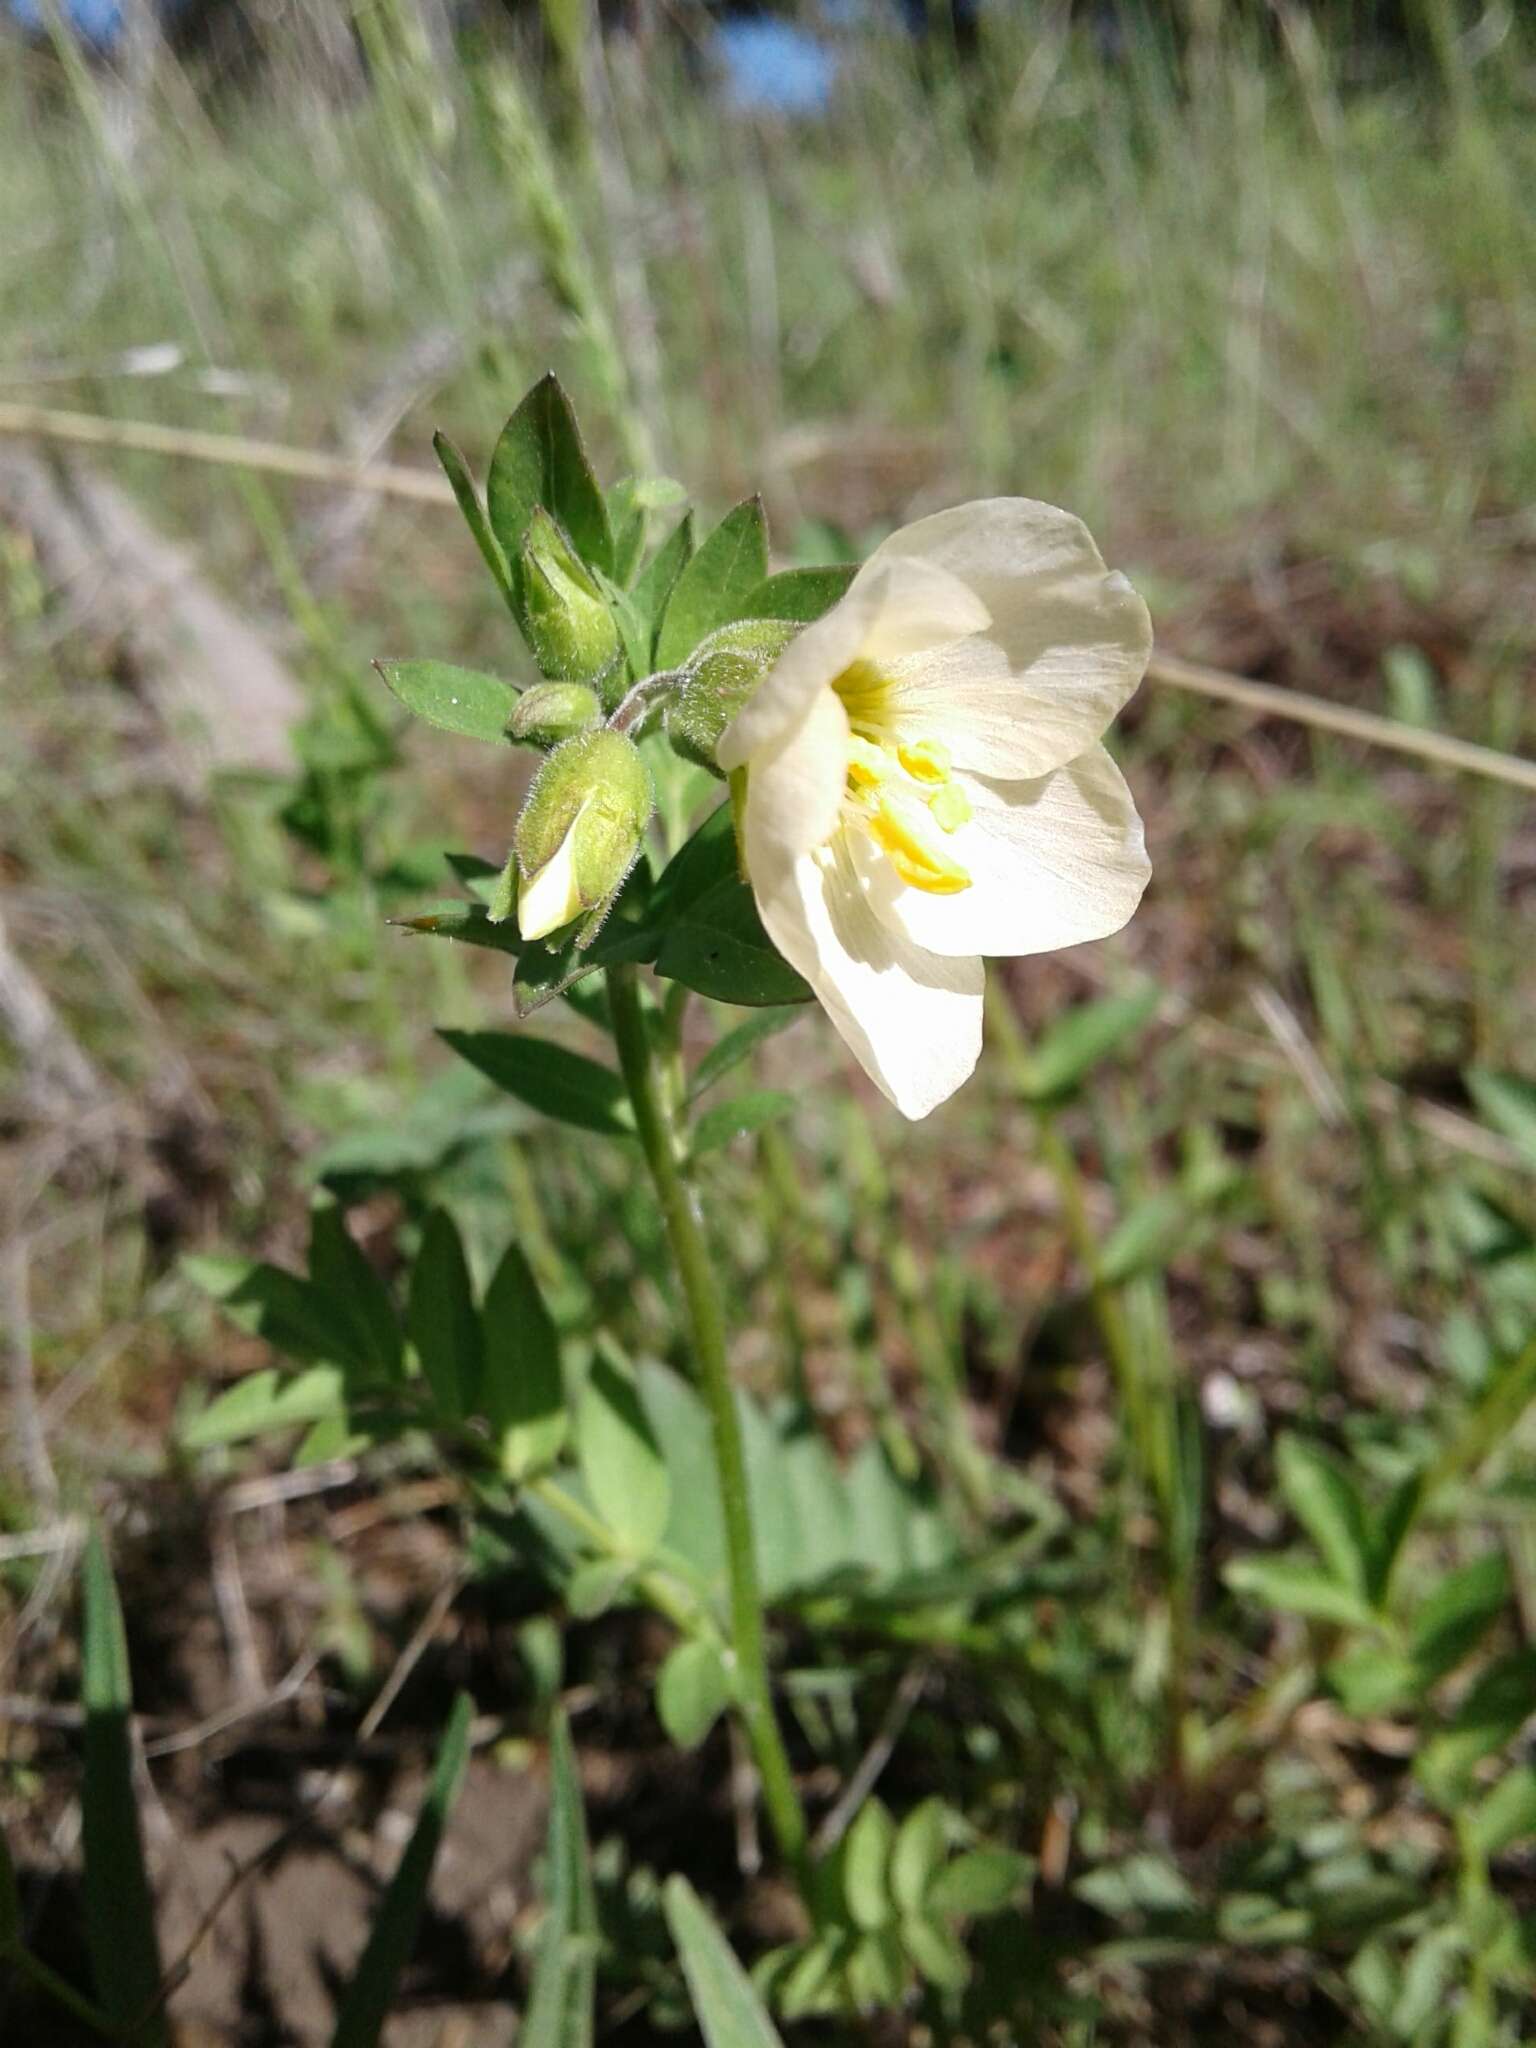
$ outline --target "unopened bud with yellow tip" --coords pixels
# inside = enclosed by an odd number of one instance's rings
[[[521,694],[507,729],[510,736],[518,742],[549,749],[602,723],[602,705],[596,692],[586,683],[566,682],[546,682],[529,687]]]
[[[518,821],[514,844],[521,880],[517,908],[521,937],[536,940],[609,903],[634,865],[654,807],[650,776],[635,744],[624,735],[605,728],[576,736],[556,747],[536,774]]]
[[[563,681],[594,682],[616,667],[621,654],[618,628],[596,584],[553,519],[543,508],[534,510],[520,554],[523,618],[528,641],[544,676]]]
[[[736,716],[800,628],[781,620],[743,620],[721,627],[704,639],[683,667],[667,707],[665,729],[673,750],[719,774],[715,751],[720,735]]]

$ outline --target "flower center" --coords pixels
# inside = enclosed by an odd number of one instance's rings
[[[954,780],[948,750],[937,739],[897,740],[889,733],[885,719],[889,680],[874,664],[861,660],[850,665],[833,682],[851,724],[843,826],[864,831],[885,853],[904,882],[929,894],[953,894],[971,886],[972,876],[947,847],[944,840],[972,818],[972,808],[963,788]]]

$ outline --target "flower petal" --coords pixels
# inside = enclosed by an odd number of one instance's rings
[[[748,807],[748,864],[764,925],[781,952],[805,976],[855,1057],[889,1100],[909,1119],[921,1118],[956,1091],[973,1072],[981,1048],[984,969],[980,959],[938,959],[914,946],[874,917],[853,864],[846,832],[818,853],[764,871],[755,860]]]
[[[859,652],[861,658],[880,667],[986,630],[991,623],[991,614],[982,599],[968,583],[942,565],[911,555],[877,552],[860,570],[843,601],[857,593],[874,597],[877,608],[868,623]]]
[[[832,680],[858,658],[866,632],[885,600],[888,578],[885,574],[862,582],[863,571],[846,594],[820,619],[809,625],[792,641],[721,736],[716,749],[717,763],[728,773],[785,739],[805,718],[819,692],[830,695]]]
[[[1095,747],[1050,775],[1023,782],[999,782],[964,774],[957,777],[973,807],[973,819],[945,839],[945,849],[972,874],[972,886],[951,895],[929,894],[905,885],[881,850],[863,834],[849,835],[872,913],[906,940],[940,956],[1022,956],[1102,938],[1121,928],[1136,910],[1150,875],[1141,820],[1121,772],[1102,747]]]
[[[753,755],[747,779],[745,830],[749,874],[779,872],[803,854],[825,844],[837,828],[845,789],[849,730],[847,716],[837,695],[828,688],[813,696],[799,723],[769,749]]]
[[[892,714],[912,736],[941,739],[959,765],[989,776],[1015,780],[1039,776],[1074,758],[1097,740],[1140,682],[1151,650],[1151,624],[1145,605],[1123,576],[1108,570],[1082,522],[1057,508],[1024,498],[1000,498],[963,505],[918,521],[884,541],[866,564],[866,573],[917,558],[965,582],[992,617],[986,630],[898,662]]]

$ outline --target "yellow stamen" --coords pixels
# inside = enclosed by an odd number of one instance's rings
[[[949,780],[927,797],[929,810],[935,822],[947,833],[952,833],[971,820],[974,814],[972,805],[964,790],[958,783]]]
[[[857,733],[850,735],[848,746],[848,775],[853,783],[867,787],[873,787],[889,779],[894,770],[894,765],[886,751]]]
[[[950,782],[951,758],[948,748],[938,740],[924,739],[899,745],[897,751],[899,762],[909,775],[919,782],[941,785]]]
[[[880,794],[867,818],[867,830],[890,858],[902,880],[926,893],[945,894],[957,893],[971,885],[970,873],[949,855],[932,830],[932,822],[927,812],[890,794]]]

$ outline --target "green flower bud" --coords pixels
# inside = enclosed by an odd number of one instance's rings
[[[667,706],[664,727],[674,751],[719,775],[715,752],[720,737],[801,627],[779,620],[743,620],[719,628],[703,640],[680,672],[680,680]]]
[[[529,642],[543,674],[551,678],[580,682],[594,681],[616,665],[620,649],[619,632],[598,588],[547,511],[537,507],[530,522],[520,556],[524,624]]]
[[[530,687],[521,694],[507,730],[514,740],[548,749],[602,723],[602,705],[596,693],[588,684],[572,682],[547,682]]]
[[[549,755],[533,781],[518,821],[514,846],[522,879],[518,902],[519,929],[524,940],[536,940],[609,902],[630,873],[654,807],[649,773],[633,741],[605,727],[565,741]]]

